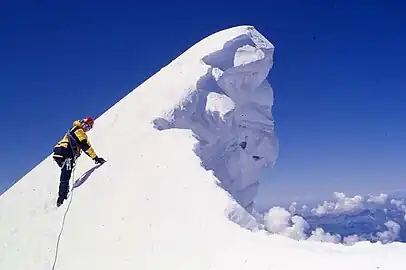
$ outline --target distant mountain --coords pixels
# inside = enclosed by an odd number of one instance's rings
[[[263,213],[263,218],[264,226],[268,228],[271,232],[280,234],[300,240],[311,238],[316,238],[323,241],[336,242],[340,242],[350,244],[361,241],[375,242],[379,241],[385,244],[396,241],[399,242],[406,242],[406,204],[405,206],[406,196],[401,197],[402,193],[390,194],[381,194],[378,196],[361,196],[347,197],[345,194],[336,192],[333,199],[330,201],[301,205],[295,202],[288,206],[275,206]]]
[[[331,234],[338,234],[343,237],[354,235],[362,236],[363,239],[373,242],[377,242],[377,233],[387,230],[385,223],[389,221],[393,221],[400,225],[400,231],[395,241],[406,242],[405,213],[399,209],[394,208],[388,209],[363,209],[350,213],[327,214],[320,216],[313,215],[309,216],[304,216],[310,227],[308,230],[310,232],[314,230],[318,227]]]

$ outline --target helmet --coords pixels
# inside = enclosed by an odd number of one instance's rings
[[[94,122],[93,118],[91,117],[85,117],[85,118],[81,120],[82,125],[85,130],[88,131],[92,128],[93,128]]]

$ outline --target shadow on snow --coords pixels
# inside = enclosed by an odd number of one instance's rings
[[[73,185],[73,189],[77,188],[83,184],[83,183],[87,181],[87,180],[94,171],[99,168],[102,164],[99,164],[90,169],[79,177],[74,183]]]

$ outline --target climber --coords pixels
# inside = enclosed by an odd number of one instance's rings
[[[89,141],[86,133],[94,126],[94,121],[91,117],[87,117],[81,120],[77,120],[73,122],[73,126],[55,146],[53,150],[53,158],[61,169],[58,198],[57,201],[57,206],[59,207],[67,197],[69,190],[69,181],[71,177],[72,171],[76,163],[77,158],[81,155],[81,151],[83,151],[97,164],[101,164],[106,161],[101,157],[98,157],[95,152]]]

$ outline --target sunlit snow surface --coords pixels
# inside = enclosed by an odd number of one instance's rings
[[[277,142],[272,114],[273,92],[266,78],[272,66],[273,45],[251,26],[241,26],[218,32],[199,42],[146,81],[96,120],[95,127],[89,134],[97,153],[109,161],[98,168],[84,154],[80,159],[73,178],[75,188],[68,201],[59,210],[55,207],[59,174],[57,165],[48,157],[0,197],[0,270],[53,269],[63,270],[82,269],[195,269],[271,269],[275,270],[298,269],[404,269],[403,258],[406,248],[400,243],[386,244],[361,242],[351,245],[320,243],[327,237],[325,232],[312,228],[312,218],[299,216],[293,206],[287,210],[275,208],[264,215],[256,212],[253,202],[259,187],[258,174],[261,168],[272,167],[277,157]],[[339,204],[339,208],[328,203],[316,209],[312,216],[356,208],[360,201],[356,198],[354,202]],[[393,239],[400,229],[393,219],[385,224],[387,229],[379,239]],[[306,227],[315,232],[313,237],[306,237]],[[346,242],[354,242],[354,236]]]
[[[272,167],[276,161],[277,151],[277,144],[272,113],[273,99],[273,90],[266,79],[273,63],[274,46],[255,30],[251,29],[248,33],[244,33],[225,43],[222,49],[202,57],[202,63],[207,66],[207,71],[192,89],[182,103],[172,109],[165,117],[155,120],[156,126],[159,130],[177,128],[192,130],[199,142],[195,151],[202,161],[203,167],[214,172],[215,176],[219,179],[223,188],[232,194],[233,198],[242,206],[251,212],[254,207],[254,201],[258,187],[261,168]]]

